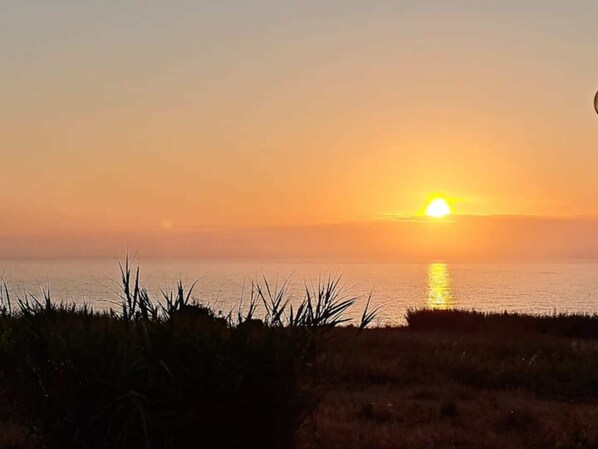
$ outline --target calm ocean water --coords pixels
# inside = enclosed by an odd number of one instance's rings
[[[219,310],[227,312],[242,302],[247,303],[252,282],[266,276],[272,284],[280,284],[290,276],[290,291],[294,299],[301,296],[304,283],[317,283],[319,277],[341,275],[346,294],[360,296],[364,302],[369,292],[373,291],[372,304],[382,306],[378,324],[402,324],[407,308],[455,308],[488,311],[515,311],[539,314],[557,312],[598,312],[598,263],[565,262],[553,263],[449,264],[441,263],[417,264],[361,264],[355,263],[333,264],[274,262],[234,262],[194,260],[140,260],[142,283],[157,296],[161,289],[172,288],[177,280],[181,279],[189,284],[196,280],[195,297]],[[0,275],[14,294],[30,293],[38,295],[47,286],[56,300],[90,304],[97,309],[105,309],[118,303],[117,289],[118,269],[116,260],[0,260]],[[357,305],[355,315],[360,311]]]

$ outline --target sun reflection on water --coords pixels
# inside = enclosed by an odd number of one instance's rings
[[[454,298],[451,283],[450,274],[446,263],[431,263],[428,267],[427,289],[426,300],[427,308],[431,309],[442,310],[450,309],[454,307]]]

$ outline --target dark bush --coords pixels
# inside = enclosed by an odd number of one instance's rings
[[[136,321],[129,323],[112,317],[50,311],[16,319],[7,333],[11,343],[3,348],[3,359],[11,362],[4,370],[10,390],[16,392],[23,412],[43,434],[49,447],[74,447],[97,448],[138,447],[171,448],[203,447],[291,447],[293,431],[310,399],[308,392],[299,391],[299,366],[305,359],[310,340],[298,330],[265,328],[259,338],[249,338],[242,328],[228,327],[215,319],[211,322],[200,316],[191,316],[184,321],[179,318],[163,322]]]
[[[409,329],[430,331],[439,330],[463,332],[483,332],[498,335],[509,335],[529,333],[534,333],[576,338],[587,338],[594,339],[598,338],[598,314],[560,314],[536,316],[507,312],[501,313],[487,313],[474,311],[456,310],[437,310],[421,309],[421,310],[408,310],[406,317]]]
[[[32,441],[49,448],[245,448],[288,448],[293,446],[294,431],[319,396],[303,378],[310,376],[307,367],[315,361],[313,348],[322,331],[343,321],[341,314],[354,303],[354,298],[344,299],[338,295],[338,283],[330,282],[305,299],[296,310],[288,309],[284,296],[271,291],[267,283],[257,288],[248,312],[239,312],[235,323],[230,313],[226,318],[191,300],[191,289],[186,290],[180,282],[175,292],[164,295],[164,303],[151,301],[147,292],[139,286],[139,273],[132,277],[129,262],[122,268],[122,312],[95,313],[85,307],[55,305],[47,294],[42,302],[30,296],[18,301],[18,311],[12,312],[8,289],[4,289],[0,323],[2,338],[0,345],[2,381],[10,392],[19,414],[33,432]],[[253,315],[260,300],[265,304],[265,312],[259,321]]]

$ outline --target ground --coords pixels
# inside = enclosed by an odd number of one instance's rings
[[[356,337],[351,330],[338,329],[323,350],[319,377],[324,397],[299,431],[299,447],[304,448],[366,448],[370,449],[417,448],[589,448],[598,448],[598,343],[592,339],[585,340],[532,334],[505,335],[501,336],[481,332],[429,331],[417,332],[405,328],[368,330]]]

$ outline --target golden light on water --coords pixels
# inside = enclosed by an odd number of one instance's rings
[[[425,210],[425,214],[430,217],[437,218],[441,218],[451,214],[451,210],[445,199],[441,198],[434,198],[428,205]]]
[[[426,300],[426,305],[428,309],[443,310],[454,308],[454,299],[449,271],[446,263],[431,263],[428,267],[427,289]]]

